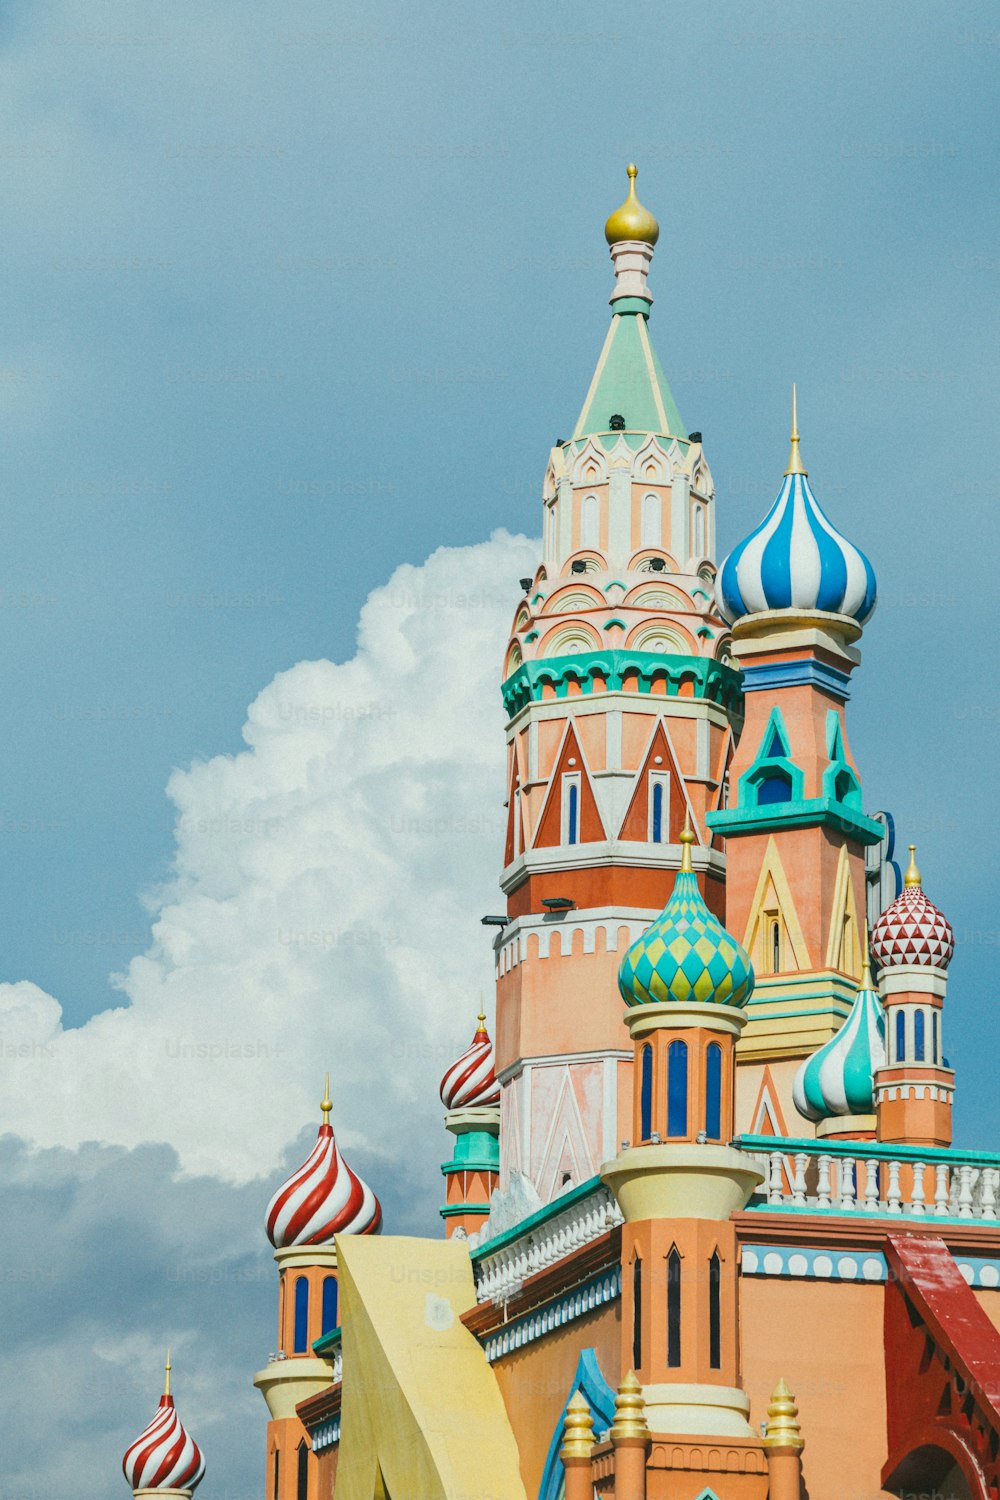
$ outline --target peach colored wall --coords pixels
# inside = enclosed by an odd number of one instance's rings
[[[594,1347],[600,1367],[612,1389],[619,1385],[620,1304],[616,1301],[493,1363],[493,1368],[519,1448],[522,1475],[529,1498],[537,1494],[547,1453],[557,1421],[567,1397],[581,1350]]]

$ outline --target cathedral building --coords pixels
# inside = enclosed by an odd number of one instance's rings
[[[574,427],[550,452],[542,488],[542,555],[533,578],[524,578],[501,668],[506,724],[506,836],[499,862],[507,916],[496,940],[495,1043],[484,1016],[440,1084],[448,1146],[440,1224],[420,1239],[384,1233],[378,1200],[339,1153],[325,1093],[316,1149],[271,1199],[265,1222],[277,1264],[278,1348],[255,1380],[268,1406],[263,1500],[864,1500],[887,1495],[996,1500],[1000,1495],[1000,1155],[952,1146],[954,1075],[943,1050],[953,929],[925,890],[912,847],[904,878],[887,857],[885,819],[868,813],[847,727],[850,684],[877,600],[873,565],[824,512],[804,466],[793,394],[790,456],[760,487],[776,496],[757,527],[716,566],[715,489],[700,433],[686,430],[651,338],[650,270],[659,225],[639,201],[631,165],[627,198],[604,227],[614,271],[610,326]],[[133,1491],[188,1497],[204,1467],[168,1396],[124,1463]]]

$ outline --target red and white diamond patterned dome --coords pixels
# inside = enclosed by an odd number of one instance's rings
[[[381,1205],[372,1191],[348,1165],[339,1150],[329,1119],[330,1104],[328,1082],[321,1107],[324,1118],[319,1130],[316,1145],[306,1161],[277,1191],[270,1201],[266,1217],[267,1234],[275,1248],[332,1244],[336,1234],[372,1234],[380,1232],[382,1221]]]
[[[497,1105],[500,1099],[500,1087],[495,1074],[492,1044],[485,1026],[485,1015],[480,1013],[476,1032],[469,1047],[446,1072],[440,1083],[440,1099],[448,1111]]]
[[[946,917],[922,891],[920,873],[915,862],[915,845],[910,845],[910,865],[906,872],[903,892],[887,907],[874,926],[871,936],[871,948],[881,969],[906,965],[931,966],[946,969],[954,953],[954,932]]]
[[[170,1358],[167,1354],[165,1389],[153,1418],[144,1431],[127,1450],[123,1459],[123,1471],[132,1490],[194,1490],[205,1473],[205,1460],[198,1446],[183,1427],[170,1394]]]

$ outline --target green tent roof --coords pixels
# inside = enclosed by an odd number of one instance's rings
[[[626,429],[687,439],[687,433],[655,350],[649,338],[645,317],[634,313],[614,314],[593,379],[573,434],[574,439],[608,431],[610,417],[616,413],[624,418]]]

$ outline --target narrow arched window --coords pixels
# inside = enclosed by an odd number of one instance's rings
[[[683,1136],[687,1134],[688,1054],[687,1043],[676,1039],[669,1045],[668,1052],[667,1081],[668,1103],[667,1118],[667,1136]]]
[[[681,1261],[679,1253],[675,1247],[670,1250],[667,1262],[667,1366],[676,1369],[681,1363]]]
[[[600,502],[596,496],[591,495],[583,498],[581,514],[581,547],[596,549],[600,544]]]
[[[652,1127],[651,1115],[652,1111],[653,1056],[651,1045],[645,1043],[641,1052],[641,1086],[640,1093],[641,1139],[645,1141],[649,1139]]]
[[[663,784],[661,780],[654,780],[652,788],[652,842],[659,843],[663,841]]]
[[[632,1353],[633,1368],[637,1371],[642,1367],[642,1335],[641,1331],[642,1307],[641,1261],[637,1255],[633,1263],[633,1330]]]
[[[308,1281],[305,1276],[300,1276],[295,1283],[294,1332],[293,1352],[298,1353],[304,1353],[308,1351],[308,1316],[309,1290]]]
[[[705,511],[701,505],[695,505],[693,513],[693,554],[697,557],[705,556]]]
[[[780,925],[777,919],[772,919],[770,927],[771,951],[770,955],[771,973],[779,973],[781,969],[781,952]]]
[[[273,1500],[278,1500],[280,1476],[280,1451],[276,1448],[273,1455],[273,1469],[272,1494]]]
[[[648,494],[642,499],[641,520],[641,546],[646,547],[659,547],[662,541],[661,522],[661,500],[656,494]]]
[[[706,1088],[705,1133],[711,1139],[719,1139],[721,1135],[722,1052],[720,1044],[713,1042],[708,1045],[706,1053]]]
[[[337,1277],[331,1275],[324,1278],[322,1296],[322,1333],[324,1334],[337,1327],[338,1323],[338,1282]]]
[[[936,1065],[940,1065],[939,1038],[939,1028],[938,1015],[936,1009],[932,1013],[932,1050],[931,1061]]]
[[[905,1058],[905,1012],[901,1009],[896,1013],[895,1042],[895,1062],[902,1062]]]
[[[714,1252],[709,1267],[709,1359],[710,1369],[721,1369],[721,1262],[718,1252]]]
[[[915,1013],[914,1020],[914,1060],[920,1062],[925,1060],[925,1015],[923,1011],[918,1009]]]
[[[297,1455],[297,1469],[296,1500],[307,1500],[308,1494],[308,1463],[309,1451],[304,1441],[299,1444]]]

